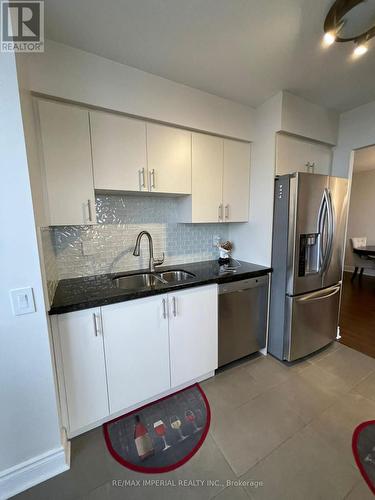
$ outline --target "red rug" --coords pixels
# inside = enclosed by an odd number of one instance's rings
[[[210,409],[208,400],[198,383],[187,388],[170,395],[117,418],[103,425],[105,440],[109,451],[116,461],[128,468],[139,472],[150,473],[159,473],[171,471],[186,463],[199,449],[203,443],[208,433],[210,422]]]
[[[358,467],[363,477],[373,494],[375,495],[375,420],[373,420],[364,422],[357,426],[353,434],[352,443],[353,454]]]

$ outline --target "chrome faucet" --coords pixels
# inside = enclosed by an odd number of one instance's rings
[[[141,231],[138,235],[136,240],[135,247],[133,253],[134,256],[140,256],[140,248],[141,240],[144,235],[147,236],[149,243],[149,270],[151,273],[155,272],[155,266],[157,266],[163,264],[165,256],[163,251],[163,256],[161,260],[159,260],[155,261],[153,251],[153,242],[151,234],[147,231]]]

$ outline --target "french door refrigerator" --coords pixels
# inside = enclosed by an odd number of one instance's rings
[[[276,177],[275,185],[272,265],[273,269],[270,308],[270,317],[268,351],[278,359],[291,361],[301,358],[327,345],[336,338],[338,322],[347,212],[348,180],[341,178],[305,173],[297,173]]]

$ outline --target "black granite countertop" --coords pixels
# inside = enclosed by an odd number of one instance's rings
[[[114,278],[148,271],[147,269],[111,274],[105,274],[76,278],[59,280],[49,315],[58,314],[100,306],[169,292],[174,290],[214,283],[223,283],[265,275],[273,270],[271,268],[241,261],[233,261],[230,265],[236,267],[235,271],[228,271],[225,266],[220,266],[216,260],[207,261],[170,266],[157,267],[156,273],[168,270],[176,270],[181,269],[196,275],[185,282],[170,284],[158,283],[153,288],[125,289],[118,288],[113,281]]]

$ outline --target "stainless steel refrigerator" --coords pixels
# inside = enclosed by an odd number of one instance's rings
[[[275,185],[272,265],[273,269],[270,308],[270,317],[268,351],[279,359],[291,361],[305,356],[327,345],[336,338],[337,331],[340,299],[347,211],[348,183],[347,179],[307,173],[298,173],[276,177]]]

